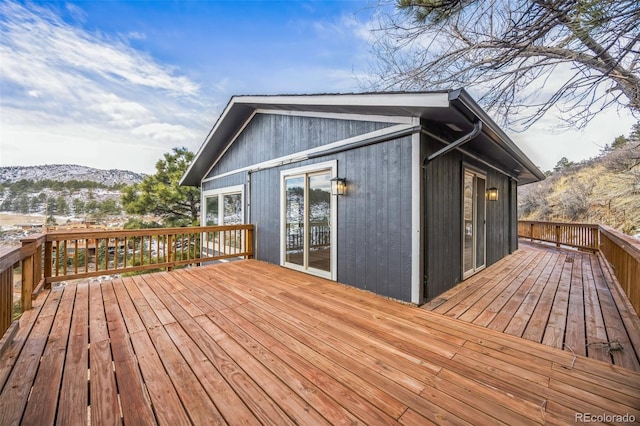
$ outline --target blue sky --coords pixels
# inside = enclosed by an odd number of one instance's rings
[[[238,94],[322,93],[361,91],[371,63],[370,49],[375,18],[370,1],[148,1],[16,2],[0,0],[0,166],[74,163],[105,169],[118,168],[151,173],[157,160],[174,146],[183,146],[196,151],[231,96]],[[524,133],[511,133],[512,137],[531,158],[544,169],[550,169],[563,155],[575,161],[595,155],[604,143],[610,143],[615,136],[628,133],[634,119],[609,110],[584,131],[557,133],[551,116]]]

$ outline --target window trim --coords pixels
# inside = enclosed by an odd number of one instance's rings
[[[286,262],[286,198],[285,179],[292,176],[312,174],[316,172],[330,171],[331,177],[337,177],[337,159],[330,161],[317,163],[291,169],[281,170],[279,183],[280,189],[280,265],[288,268],[335,281],[337,280],[337,254],[338,230],[337,213],[338,195],[331,195],[330,214],[331,240],[331,259],[330,272],[326,273],[310,268],[293,264]],[[305,206],[305,216],[307,211]]]
[[[246,224],[245,211],[245,185],[241,184],[242,185],[236,185],[204,191],[202,191],[201,202],[201,219],[200,217],[201,226],[206,226],[206,199],[216,196],[218,197],[218,202],[219,210],[223,208],[223,196],[225,195],[241,193],[241,212],[242,224]],[[223,222],[224,215],[219,213],[219,222]],[[224,223],[220,223],[217,225],[224,225]]]

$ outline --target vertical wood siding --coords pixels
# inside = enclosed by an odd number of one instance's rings
[[[453,151],[430,162],[426,170],[425,199],[425,225],[426,229],[425,242],[425,257],[427,261],[425,269],[426,281],[425,300],[430,300],[459,283],[462,279],[462,234],[462,178],[464,163],[486,173],[486,188],[497,187],[499,192],[499,200],[494,202],[486,201],[486,266],[491,265],[510,253],[510,248],[517,246],[517,222],[515,204],[510,208],[510,203],[515,203],[515,196],[512,192],[510,178],[466,156],[458,151]],[[430,155],[442,146],[425,138],[423,142],[424,156]]]
[[[348,120],[344,120],[265,114],[256,114],[216,166],[207,177],[223,173],[323,145],[376,130],[388,127],[394,124]]]
[[[276,264],[280,264],[280,227],[281,204],[280,171],[337,159],[338,175],[347,179],[347,195],[338,197],[337,208],[337,281],[396,299],[411,301],[411,136],[404,138],[278,167],[258,171],[251,174],[251,194],[245,194],[245,199],[251,202],[251,221],[254,225],[254,258]],[[383,123],[268,115],[257,115],[209,175],[215,175],[270,159],[389,126]],[[239,173],[206,182],[202,189],[211,189],[246,183],[247,173]]]

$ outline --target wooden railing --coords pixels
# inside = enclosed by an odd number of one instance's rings
[[[609,227],[605,226],[600,226],[600,251],[614,269],[615,276],[628,297],[636,312],[640,316],[640,242]]]
[[[217,226],[177,228],[162,228],[108,231],[104,230],[58,231],[23,239],[21,248],[0,251],[0,338],[9,329],[13,319],[13,304],[14,268],[22,267],[22,285],[21,306],[22,312],[31,309],[32,297],[35,289],[42,286],[49,287],[53,282],[106,275],[134,273],[157,270],[170,270],[175,267],[237,257],[253,258],[253,225]]]
[[[558,247],[562,245],[573,247],[585,250],[597,251],[599,243],[598,234],[599,236],[598,225],[592,224],[569,223],[553,222],[518,221],[518,236],[522,238],[553,243]]]
[[[63,280],[164,269],[169,270],[173,267],[235,257],[252,257],[252,239],[253,225],[231,225],[225,226],[138,229],[134,230],[56,232],[48,234],[45,246],[45,280],[47,284]]]
[[[636,311],[640,316],[640,242],[607,226],[588,224],[551,222],[519,221],[518,226],[518,236],[524,238],[553,243],[558,247],[562,245],[573,247],[584,250],[599,251],[613,268],[615,276]]]
[[[4,335],[10,327],[13,321],[14,305],[13,297],[14,287],[14,272],[17,268],[21,268],[21,312],[32,308],[32,297],[34,290],[44,284],[44,278],[42,272],[42,248],[47,235],[41,234],[22,240],[22,246],[14,249],[0,249],[0,337]],[[4,349],[4,338],[0,345],[0,352]]]

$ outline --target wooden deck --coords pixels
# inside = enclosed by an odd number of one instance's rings
[[[477,274],[423,306],[427,310],[498,331],[614,364],[640,372],[640,320],[618,283],[614,279],[608,264],[600,255],[572,250],[566,250],[520,240],[520,250]]]
[[[420,424],[573,424],[578,413],[640,416],[640,374],[629,370],[413,307],[311,276],[253,260],[234,262],[90,283],[71,284],[39,294],[33,309],[22,316],[18,333],[0,362],[0,424],[186,424]]]

